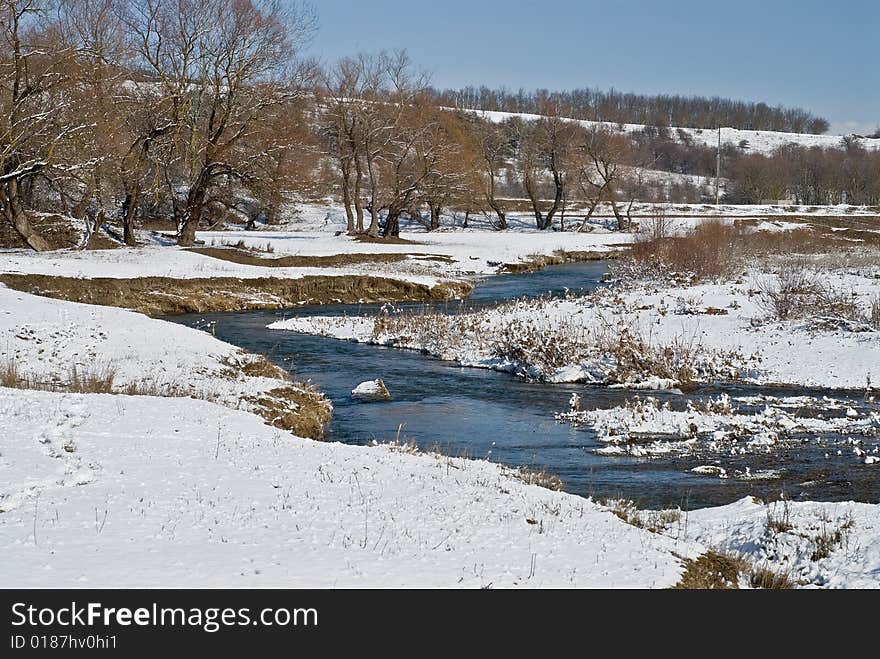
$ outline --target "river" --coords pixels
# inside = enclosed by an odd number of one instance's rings
[[[678,506],[692,508],[727,503],[748,494],[777,497],[781,491],[796,499],[877,501],[880,496],[880,469],[850,459],[828,459],[825,455],[844,446],[844,437],[804,437],[798,445],[763,455],[715,456],[728,472],[773,469],[780,474],[776,480],[725,479],[691,472],[693,466],[710,463],[705,456],[646,458],[597,456],[592,451],[599,446],[591,432],[555,422],[553,412],[564,411],[572,391],[582,396],[582,408],[607,407],[622,403],[635,392],[597,387],[535,383],[508,374],[475,368],[463,368],[415,352],[267,329],[269,322],[296,315],[374,314],[380,305],[333,305],[282,310],[178,315],[166,319],[198,328],[211,327],[218,338],[252,352],[264,354],[299,379],[310,380],[332,400],[335,409],[326,439],[355,444],[392,440],[398,436],[444,453],[486,459],[511,465],[544,468],[560,477],[566,491],[585,496],[629,498],[646,507]],[[491,277],[478,284],[466,305],[488,305],[517,297],[589,290],[599,285],[607,267],[602,261],[551,266],[535,273]],[[350,392],[358,383],[381,376],[395,399],[387,403],[362,403],[352,399]],[[725,391],[734,395],[749,395],[763,391],[755,387],[705,387],[683,394],[667,392],[651,393],[681,408],[688,399]],[[775,395],[832,395],[858,407],[863,404],[858,393],[773,388],[763,392]]]

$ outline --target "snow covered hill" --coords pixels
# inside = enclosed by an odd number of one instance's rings
[[[744,147],[748,153],[770,154],[779,147],[791,144],[807,147],[840,148],[843,136],[838,135],[823,135],[746,130],[723,127],[720,130],[722,144],[731,144],[737,147]],[[689,141],[697,145],[715,147],[718,142],[718,130],[710,129],[670,127],[669,132],[671,137],[679,142]],[[603,126],[611,130],[623,133],[634,133],[643,131],[647,126],[640,124],[621,124],[570,119],[586,127]],[[499,123],[513,117],[519,117],[525,120],[538,120],[540,116],[535,114],[488,111],[471,111],[495,123]],[[880,150],[880,138],[854,137],[856,143],[869,150]]]

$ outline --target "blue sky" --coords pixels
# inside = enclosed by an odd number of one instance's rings
[[[435,87],[475,85],[560,89],[588,86],[646,93],[672,93],[714,95],[803,107],[832,121],[832,132],[867,132],[880,125],[880,38],[880,1],[876,0],[727,0],[668,0],[661,2],[626,0],[508,0],[438,0],[434,2],[391,0],[314,0],[321,26],[310,52],[327,63],[359,51],[405,48],[420,67],[430,72]]]

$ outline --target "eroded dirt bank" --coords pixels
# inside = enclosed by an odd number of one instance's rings
[[[306,304],[352,304],[359,303],[443,300],[468,296],[472,286],[465,282],[445,282],[433,286],[374,276],[309,276],[293,279],[266,277],[248,279],[227,277],[182,279],[162,277],[120,278],[97,278],[85,279],[61,276],[26,274],[1,274],[0,282],[13,289],[53,298],[83,303],[127,308],[150,315],[161,315],[282,308]]]

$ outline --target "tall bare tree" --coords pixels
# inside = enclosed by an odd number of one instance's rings
[[[497,217],[499,230],[504,230],[508,228],[506,214],[497,192],[499,177],[513,155],[513,151],[509,131],[487,120],[475,116],[470,119],[471,134],[478,147],[477,151],[479,155],[478,168],[484,202]]]
[[[579,167],[577,181],[588,203],[589,210],[578,230],[584,230],[599,204],[605,202],[610,204],[618,224],[618,228],[622,230],[628,225],[619,209],[618,186],[626,174],[626,165],[631,146],[627,137],[602,127],[597,127],[587,131],[577,146]]]
[[[298,51],[308,39],[314,27],[314,15],[309,5],[283,4],[276,0],[131,0],[137,4],[131,27],[138,43],[138,60],[162,86],[164,95],[172,99],[169,122],[174,126],[172,160],[166,163],[166,182],[178,225],[178,244],[191,246],[216,186],[232,181],[248,184],[263,153],[255,149],[251,138],[258,125],[299,92],[291,83],[290,66]],[[186,190],[182,198],[178,194],[178,186]]]
[[[32,249],[42,251],[50,248],[49,243],[34,230],[27,216],[23,201],[24,189],[32,184],[37,176],[49,174],[53,170],[61,172],[75,170],[75,164],[62,162],[61,152],[74,136],[88,126],[72,110],[73,97],[65,92],[71,81],[69,72],[74,65],[75,51],[64,43],[48,13],[48,2],[41,0],[0,0],[0,210],[4,219]]]

